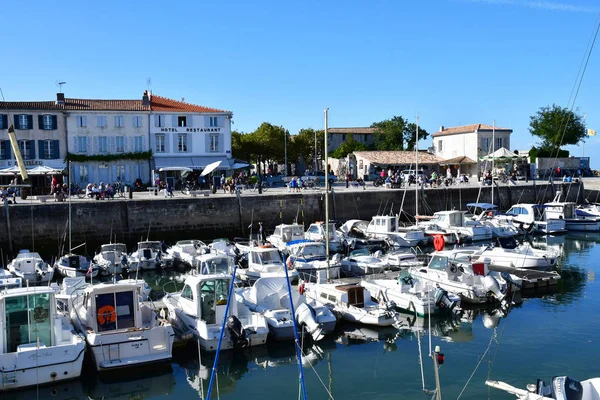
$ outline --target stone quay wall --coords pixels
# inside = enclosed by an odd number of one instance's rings
[[[295,193],[269,191],[261,195],[180,197],[174,199],[144,198],[109,201],[72,201],[71,206],[71,233],[73,246],[85,242],[107,242],[111,239],[128,243],[136,242],[147,238],[164,240],[168,243],[181,238],[195,238],[206,240],[222,237],[247,237],[252,223],[254,233],[258,231],[258,223],[262,222],[264,231],[269,232],[280,223],[290,223],[295,220],[306,225],[325,218],[325,193],[310,191]],[[69,203],[36,203],[7,205],[0,216],[0,239],[3,243],[2,248],[30,248],[34,243],[57,243],[57,251],[61,253],[60,242],[68,249],[68,227]],[[345,221],[349,219],[370,219],[374,214],[400,213],[404,221],[416,213],[416,190],[386,189],[369,187],[365,190],[347,190],[335,187],[330,196],[330,219]],[[569,201],[581,202],[585,198],[583,183],[558,184],[554,185],[519,182],[517,186],[503,185],[494,189],[494,203],[506,211],[514,203],[534,203],[552,201],[556,190],[563,190]],[[454,209],[466,209],[466,204],[472,202],[492,202],[491,186],[449,186],[451,187],[419,190],[419,215],[429,215],[436,211]]]

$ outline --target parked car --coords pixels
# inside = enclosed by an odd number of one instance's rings
[[[325,176],[325,172],[323,171],[307,171],[304,176],[300,177],[300,178],[304,183],[304,181],[313,180],[318,177],[319,181],[324,182]],[[330,184],[333,183],[337,182],[338,180],[337,176],[330,174],[329,173],[328,177]]]

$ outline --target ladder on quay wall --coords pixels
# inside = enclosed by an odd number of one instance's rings
[[[16,371],[0,371],[1,381],[0,379],[1,385],[1,389],[3,390],[12,388],[16,387],[17,384]]]

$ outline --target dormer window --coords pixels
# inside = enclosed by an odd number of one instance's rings
[[[187,117],[185,116],[178,116],[177,121],[177,126],[180,127],[186,127],[187,125]]]

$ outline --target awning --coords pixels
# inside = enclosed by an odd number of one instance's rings
[[[217,156],[213,157],[207,156],[203,157],[200,156],[196,157],[154,157],[155,165],[155,169],[164,171],[173,170],[185,170],[189,169],[196,170],[203,170],[206,166],[216,162],[221,161],[220,167],[216,168],[221,170],[226,169],[231,169],[230,165],[229,158],[222,156]]]
[[[27,166],[26,169],[28,175],[37,175],[58,174],[63,174],[63,169],[58,168],[54,168],[46,166],[36,165],[38,166]],[[2,169],[0,171],[0,175],[12,175],[19,174],[20,176],[20,171],[19,167],[15,165],[11,167]]]

